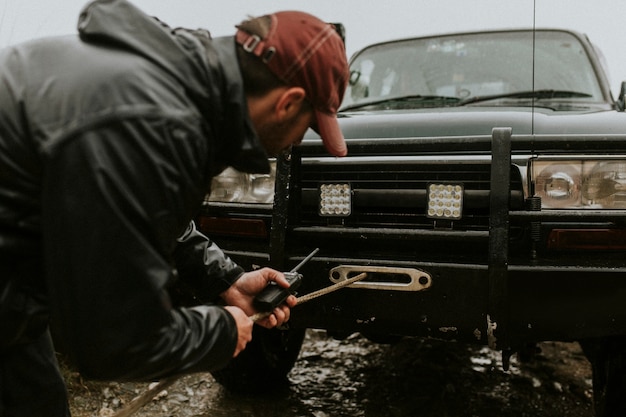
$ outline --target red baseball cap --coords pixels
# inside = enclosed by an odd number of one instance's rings
[[[345,156],[348,151],[336,117],[337,111],[342,101],[348,82],[349,72],[344,43],[334,26],[306,13],[297,11],[282,11],[267,16],[271,19],[270,29],[264,39],[240,29],[236,33],[235,39],[244,49],[260,58],[276,76],[288,85],[302,87],[315,110],[316,122],[313,127],[321,137],[328,152],[336,156]]]

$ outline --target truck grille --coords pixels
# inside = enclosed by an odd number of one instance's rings
[[[333,160],[303,158],[294,183],[299,189],[300,200],[295,202],[299,209],[295,226],[307,227],[341,225],[345,227],[390,228],[404,228],[430,230],[441,227],[461,231],[487,231],[489,227],[489,208],[490,164],[484,161],[458,163],[414,160],[398,161],[375,161],[368,159],[337,162]],[[437,220],[427,217],[427,188],[430,183],[450,183],[464,185],[463,215],[460,220],[448,221]],[[319,195],[319,186],[326,183],[350,183],[353,195],[351,216],[337,218],[318,215]],[[511,165],[511,209],[523,208],[523,185],[519,169]]]

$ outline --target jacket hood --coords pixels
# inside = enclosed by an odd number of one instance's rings
[[[183,29],[173,29],[156,18],[149,16],[126,0],[95,0],[86,6],[81,13],[78,22],[78,31],[82,40],[89,43],[110,43],[132,51],[147,58],[175,77],[209,123],[220,143],[221,153],[225,163],[243,172],[266,173],[270,171],[266,154],[249,119],[241,77],[236,59],[234,37],[211,40],[208,31],[191,31]]]
[[[206,59],[200,55],[203,49],[197,47],[199,41],[193,36],[183,31],[176,32],[157,19],[149,16],[132,4],[124,0],[96,0],[86,6],[81,12],[78,23],[78,33],[85,42],[107,42],[119,45],[142,55],[156,63],[178,79],[189,91],[206,99],[207,95],[207,69],[203,63]]]

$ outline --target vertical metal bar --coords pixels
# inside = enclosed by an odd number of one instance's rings
[[[270,246],[269,250],[270,264],[274,269],[284,270],[285,266],[285,242],[288,223],[289,205],[289,193],[291,185],[291,173],[292,153],[285,151],[277,158],[276,165],[276,181],[270,238]]]
[[[489,314],[490,328],[494,331],[490,336],[490,344],[493,348],[502,349],[508,349],[507,327],[509,320],[508,287],[508,257],[509,235],[510,183],[511,157],[511,140],[512,130],[508,128],[494,128],[492,132],[492,150],[491,173],[490,205],[489,246],[489,263],[488,267],[489,283]]]

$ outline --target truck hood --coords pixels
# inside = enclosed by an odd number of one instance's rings
[[[538,107],[512,107],[504,108],[500,107],[469,107],[432,109],[364,111],[340,113],[338,117],[345,139],[374,138],[422,137],[490,135],[494,127],[511,127],[513,134],[621,134],[626,133],[626,113],[613,110],[598,110],[556,111],[548,108]],[[306,138],[319,138],[314,132],[309,131]]]

